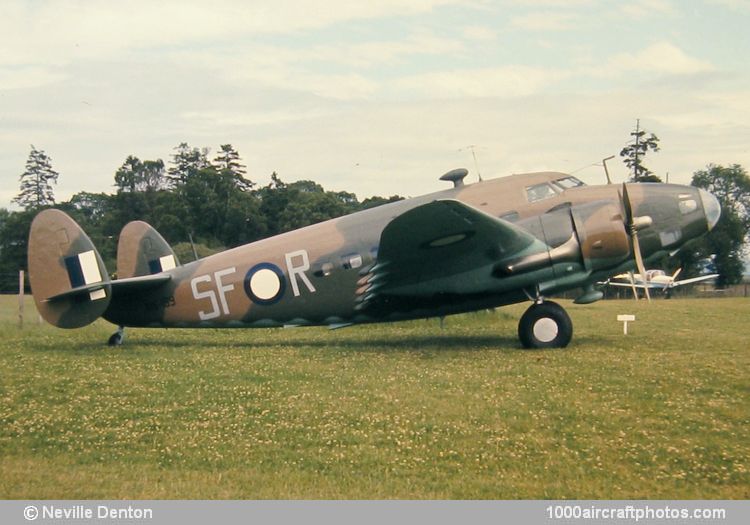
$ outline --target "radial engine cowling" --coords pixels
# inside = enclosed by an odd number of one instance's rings
[[[566,278],[573,274],[583,277],[582,273],[589,273],[618,266],[631,255],[631,246],[620,208],[612,201],[600,201],[581,205],[565,207],[520,222],[519,225],[527,229],[544,242],[547,249],[499,264],[493,273],[498,277],[517,275],[550,267],[555,279]]]
[[[571,216],[578,240],[580,255],[587,271],[596,271],[616,267],[631,256],[631,247],[630,238],[627,232],[620,207],[610,202],[596,202],[570,208]]]

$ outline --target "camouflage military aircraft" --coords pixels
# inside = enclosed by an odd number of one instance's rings
[[[49,323],[62,328],[78,328],[101,317],[121,327],[110,339],[110,344],[121,344],[124,327],[264,327],[325,325],[336,328],[354,324],[437,317],[527,301],[532,303],[520,320],[517,333],[524,347],[565,347],[572,338],[572,322],[563,308],[545,297],[564,290],[583,289],[576,303],[590,303],[603,297],[593,284],[636,267],[643,273],[643,258],[654,259],[678,249],[686,242],[709,231],[719,219],[720,207],[714,196],[698,188],[664,184],[636,184],[588,186],[568,174],[549,172],[524,174],[464,185],[466,170],[458,168],[440,177],[453,183],[452,189],[377,207],[241,246],[197,261],[181,264],[164,238],[148,224],[137,220],[126,225],[119,236],[116,279],[112,280],[91,240],[71,218],[55,208],[40,212],[31,225],[28,258],[30,282],[38,310]]]

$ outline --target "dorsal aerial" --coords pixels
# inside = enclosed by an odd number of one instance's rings
[[[468,173],[468,170],[464,168],[458,168],[447,172],[440,177],[440,181],[448,181],[452,182],[455,188],[457,188],[464,185],[463,179],[465,178]]]
[[[39,312],[51,324],[68,329],[83,326],[101,317],[121,327],[109,343],[122,343],[124,327],[229,327],[238,328],[327,325],[332,327],[443,316],[527,301],[532,303],[517,326],[524,347],[565,347],[572,338],[572,322],[563,308],[546,297],[567,290],[582,289],[576,303],[590,303],[602,297],[594,284],[637,267],[644,274],[643,261],[655,260],[710,230],[718,221],[720,209],[715,197],[698,188],[664,184],[636,184],[588,186],[569,174],[550,172],[522,174],[465,185],[466,169],[448,171],[440,179],[454,183],[450,189],[377,207],[234,248],[190,263],[180,264],[167,242],[149,225],[138,220],[124,226],[117,253],[118,279],[112,279],[92,242],[70,216],[53,209],[40,212],[31,225],[29,248],[30,281]]]

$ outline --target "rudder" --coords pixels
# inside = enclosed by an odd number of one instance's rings
[[[88,325],[102,315],[109,305],[111,297],[111,286],[109,277],[101,257],[90,239],[73,219],[60,210],[50,209],[39,212],[32,223],[29,235],[28,258],[29,279],[37,309],[42,317],[52,325],[62,328],[77,328]]]

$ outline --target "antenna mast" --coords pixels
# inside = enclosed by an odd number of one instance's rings
[[[606,162],[616,157],[612,155],[608,157],[603,159],[602,160],[602,164],[604,168],[605,174],[607,180],[607,184],[612,184],[608,170]]]
[[[473,158],[475,166],[476,171],[478,176],[479,182],[483,181],[481,174],[479,170],[477,158],[475,152],[476,145],[469,145],[464,148],[459,149],[459,151],[464,151],[462,150],[468,149],[471,151]]]

